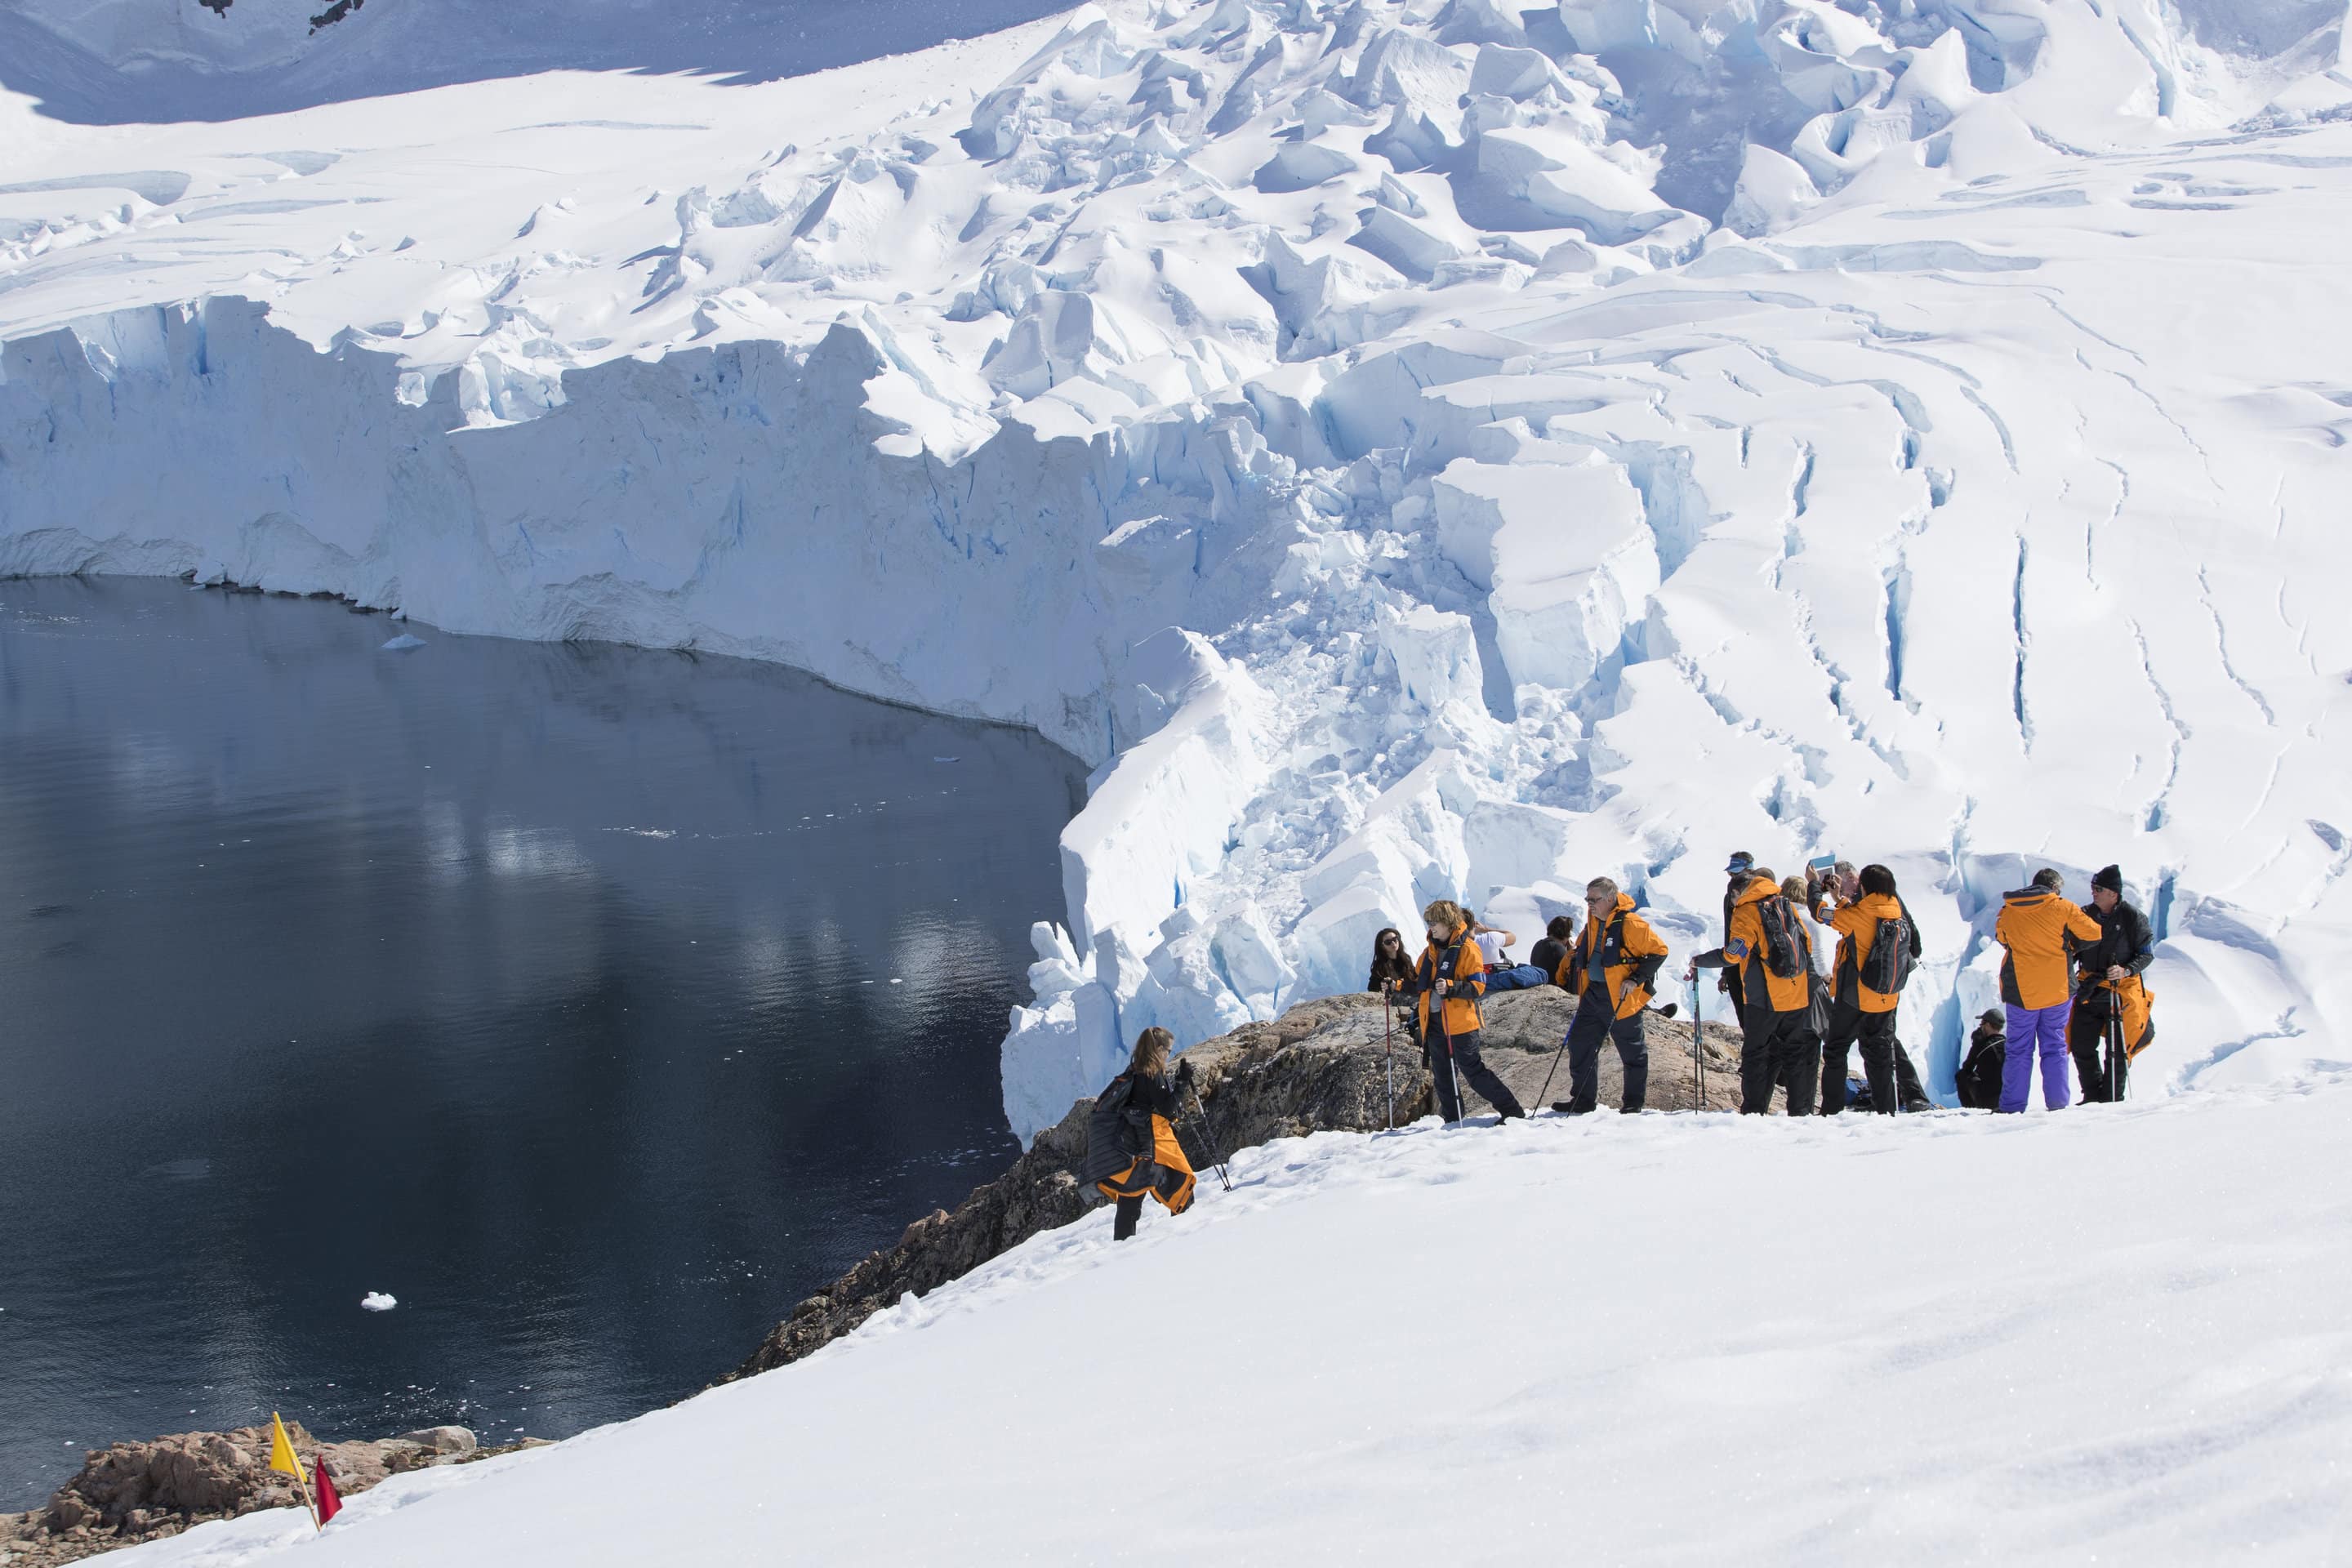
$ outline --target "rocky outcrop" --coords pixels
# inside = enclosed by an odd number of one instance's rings
[[[45,1509],[0,1517],[0,1564],[9,1568],[45,1568],[180,1532],[197,1523],[300,1504],[291,1479],[268,1469],[270,1430],[260,1426],[221,1432],[172,1435],[148,1442],[126,1442],[88,1453],[82,1470],[57,1492]],[[346,1497],[368,1490],[394,1474],[486,1456],[469,1429],[450,1426],[428,1428],[378,1441],[319,1444],[299,1423],[288,1423],[289,1435],[306,1466],[322,1457],[340,1493]]]
[[[1303,1003],[1274,1022],[1255,1023],[1188,1049],[1220,1156],[1269,1141],[1322,1131],[1372,1131],[1434,1113],[1432,1080],[1402,1027],[1390,1028],[1379,997],[1356,994]],[[975,1190],[952,1214],[942,1209],[911,1224],[895,1247],[868,1256],[830,1286],[798,1304],[728,1380],[748,1376],[802,1359],[909,1293],[920,1296],[1044,1231],[1075,1220],[1104,1200],[1076,1180],[1086,1146],[1091,1099],[1079,1100],[1004,1173]],[[1575,1006],[1574,998],[1554,987],[1495,996],[1486,1006],[1485,1058],[1523,1101],[1534,1106]],[[1660,1111],[1700,1106],[1689,1026],[1653,1016],[1648,1106]],[[1724,1025],[1706,1024],[1706,1110],[1737,1110],[1738,1036]],[[1613,1049],[1603,1047],[1600,1103],[1614,1107],[1621,1096],[1622,1072]],[[1189,1118],[1183,1141],[1205,1173],[1203,1129]],[[1565,1099],[1567,1068],[1563,1061],[1545,1097]],[[1489,1109],[1473,1095],[1472,1114]]]
[[[1435,1110],[1432,1080],[1401,1020],[1392,1029],[1377,996],[1340,995],[1302,1004],[1274,1022],[1255,1023],[1189,1049],[1214,1144],[1196,1115],[1181,1131],[1205,1179],[1210,1156],[1320,1131],[1368,1131],[1409,1123]],[[952,1213],[940,1210],[912,1223],[894,1247],[871,1255],[801,1304],[725,1382],[790,1363],[833,1342],[907,1294],[923,1295],[1036,1235],[1080,1217],[1104,1200],[1079,1184],[1091,1099],[1079,1100],[1000,1177],[975,1189]],[[0,1568],[45,1568],[182,1531],[199,1522],[299,1503],[289,1479],[268,1471],[268,1430],[184,1434],[96,1450],[44,1510],[0,1517]],[[1566,1096],[1566,1065],[1546,1082],[1575,1005],[1566,993],[1548,987],[1490,999],[1483,1044],[1487,1061],[1525,1103]],[[291,1422],[289,1430],[304,1462],[323,1455],[341,1493],[354,1496],[404,1470],[489,1457],[511,1448],[480,1448],[464,1427],[436,1427],[379,1441],[320,1444]],[[1648,1104],[1656,1110],[1691,1110],[1700,1105],[1689,1026],[1652,1016]],[[1738,1036],[1712,1022],[1706,1026],[1706,1110],[1736,1110]],[[1618,1103],[1622,1075],[1613,1050],[1602,1050],[1601,1104]],[[1472,1095],[1473,1116],[1490,1109]]]

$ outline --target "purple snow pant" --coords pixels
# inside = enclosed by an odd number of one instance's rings
[[[1999,1111],[2011,1113],[2025,1111],[2031,1094],[2032,1066],[2037,1054],[2041,1061],[2045,1108],[2052,1110],[2067,1108],[2071,1098],[2071,1059],[2066,1042],[2066,1025],[2072,1003],[2063,1001],[2052,1006],[2034,1010],[2005,1003],[2008,1043]]]

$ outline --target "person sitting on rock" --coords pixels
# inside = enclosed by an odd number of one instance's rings
[[[1615,1042],[1623,1073],[1622,1112],[1635,1115],[1645,1108],[1648,1065],[1643,1015],[1656,974],[1669,952],[1665,945],[1611,878],[1594,878],[1587,887],[1587,921],[1569,962],[1572,989],[1580,1000],[1563,1044],[1570,1064],[1570,1097],[1551,1109],[1576,1116],[1598,1109],[1600,1047],[1604,1037]]]
[[[1470,916],[1473,939],[1485,961],[1486,989],[1489,994],[1520,989],[1530,989],[1546,984],[1549,976],[1537,965],[1511,965],[1507,949],[1517,942],[1516,933],[1487,926],[1475,915]]]
[[[1414,972],[1412,963],[1406,953],[1399,928],[1386,927],[1376,935],[1366,991],[1373,993],[1381,993],[1412,986]]]
[[[1128,1066],[1097,1097],[1090,1118],[1087,1156],[1081,1171],[1082,1180],[1116,1202],[1113,1238],[1125,1241],[1135,1234],[1147,1194],[1160,1202],[1171,1215],[1184,1213],[1194,1194],[1194,1174],[1175,1131],[1181,1114],[1178,1089],[1192,1087],[1192,1063],[1181,1063],[1173,1087],[1165,1074],[1174,1038],[1167,1029],[1155,1026],[1141,1031]]]
[[[1485,1063],[1479,1047],[1483,1019],[1480,1005],[1487,980],[1482,955],[1473,938],[1471,919],[1460,906],[1448,899],[1433,902],[1423,910],[1428,943],[1416,967],[1415,985],[1423,1042],[1444,1119],[1450,1123],[1462,1120],[1461,1085],[1465,1082],[1496,1107],[1503,1121],[1525,1116],[1524,1110],[1506,1084]]]
[[[1551,918],[1547,926],[1547,935],[1534,943],[1529,963],[1545,976],[1546,983],[1566,989],[1573,989],[1570,980],[1570,963],[1574,951],[1575,923],[1571,916],[1564,914]]]

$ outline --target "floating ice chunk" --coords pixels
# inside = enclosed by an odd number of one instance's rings
[[[404,652],[421,648],[426,646],[423,640],[410,634],[403,633],[381,645],[381,651]]]
[[[364,1296],[361,1303],[362,1310],[373,1312],[383,1312],[394,1310],[397,1304],[396,1299],[391,1294],[379,1291],[373,1291]]]

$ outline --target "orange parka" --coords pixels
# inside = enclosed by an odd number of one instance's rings
[[[1427,944],[1416,966],[1415,984],[1420,993],[1418,1005],[1421,1026],[1425,1037],[1431,1033],[1431,1003],[1434,982],[1451,981],[1437,1032],[1453,1038],[1478,1032],[1484,1026],[1479,1002],[1486,990],[1484,956],[1465,927],[1457,927],[1442,948],[1437,944]]]
[[[2060,895],[2037,886],[2007,893],[1994,929],[1995,939],[2008,950],[2000,970],[2003,1000],[2012,1005],[2038,1011],[2070,1000],[2068,937],[2092,942],[2103,937],[2102,928],[2083,909]]]
[[[1612,911],[1601,920],[1589,919],[1575,942],[1570,965],[1570,987],[1580,998],[1598,969],[1598,982],[1615,1004],[1612,1016],[1622,1019],[1637,1015],[1651,998],[1654,979],[1669,949],[1637,911],[1632,896],[1621,892]]]
[[[1855,1005],[1863,1014],[1874,1015],[1895,1011],[1900,999],[1896,994],[1872,990],[1860,983],[1860,963],[1873,948],[1881,921],[1900,917],[1906,913],[1897,897],[1882,894],[1865,894],[1824,919],[1822,900],[1814,904],[1814,918],[1840,934],[1834,963],[1834,995],[1839,1002]],[[1915,959],[1918,944],[1915,930],[1913,943]]]
[[[1753,878],[1734,901],[1725,948],[1701,955],[1696,962],[1700,967],[1738,966],[1742,993],[1748,1008],[1766,1001],[1774,1013],[1786,1013],[1808,1009],[1811,1003],[1812,961],[1811,941],[1801,921],[1791,920],[1790,927],[1798,946],[1799,973],[1787,978],[1772,973],[1768,963],[1764,929],[1759,908],[1766,900],[1781,896],[1778,884],[1764,877]]]

